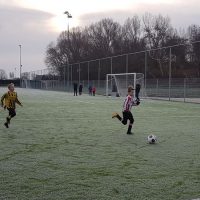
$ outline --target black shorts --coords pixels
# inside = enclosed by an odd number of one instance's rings
[[[129,111],[124,111],[123,114],[123,118],[122,122],[125,126],[127,124],[127,120],[129,120],[132,125],[134,121],[134,119],[132,113]]]
[[[7,109],[9,112],[9,116],[14,117],[16,114],[16,112],[14,108],[7,108]]]

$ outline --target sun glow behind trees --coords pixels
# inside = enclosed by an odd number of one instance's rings
[[[50,27],[52,31],[60,32],[67,29],[68,23],[66,18],[63,14],[64,11],[67,10],[71,13],[73,17],[70,21],[70,27],[82,26],[81,25],[81,17],[89,13],[102,13],[110,11],[114,11],[130,10],[134,11],[137,8],[144,7],[148,8],[148,5],[157,4],[155,5],[168,4],[174,4],[179,2],[179,0],[126,0],[122,1],[110,0],[83,0],[85,1],[80,0],[76,0],[72,1],[66,0],[52,1],[46,0],[40,1],[42,0],[23,0],[20,2],[15,1],[19,5],[23,7],[28,8],[35,9],[51,13],[53,16],[49,21],[49,27]]]

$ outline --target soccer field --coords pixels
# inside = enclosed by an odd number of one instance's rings
[[[127,126],[120,124],[118,120],[111,117],[112,112],[121,112],[123,99],[117,98],[108,98],[101,96],[94,97],[86,95],[75,97],[70,93],[37,90],[17,89],[18,95],[24,106],[17,108],[17,115],[11,122],[10,128],[6,129],[3,125],[7,112],[1,109],[0,116],[0,200],[61,200],[177,200],[188,200],[200,198],[200,106],[196,104],[145,100],[141,102],[140,106],[131,108],[135,121],[133,135],[126,135]],[[155,134],[158,139],[157,144],[151,145],[146,142],[148,134]],[[0,88],[0,96],[5,92],[7,88]]]

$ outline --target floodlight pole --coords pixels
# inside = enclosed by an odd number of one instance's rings
[[[68,11],[65,11],[64,14],[66,14],[68,19],[68,28],[67,33],[68,31],[67,35],[68,39],[68,45],[69,43],[69,19],[73,17],[72,16]],[[68,59],[67,68],[67,72],[68,70],[67,75],[67,85],[69,89],[69,61]],[[66,74],[65,76],[66,71],[65,70],[65,66],[64,69],[64,88],[65,86],[65,78]]]
[[[14,75],[15,80],[16,78],[16,67],[13,69],[15,70]]]
[[[22,47],[21,43],[19,46],[20,54],[19,61],[20,59],[20,88],[21,86],[21,82],[22,74],[22,70],[21,57],[21,45]]]

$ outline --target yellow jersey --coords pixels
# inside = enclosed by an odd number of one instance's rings
[[[15,109],[16,107],[16,103],[20,105],[22,105],[20,101],[18,100],[17,93],[15,92],[8,91],[8,92],[4,94],[1,98],[1,103],[3,107]]]

